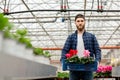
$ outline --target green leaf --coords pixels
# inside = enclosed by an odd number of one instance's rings
[[[74,63],[87,64],[95,62],[93,61],[95,60],[91,57],[83,57],[79,58],[77,55],[75,55],[71,57],[66,59],[66,62]]]
[[[0,14],[0,30],[3,30],[7,25],[8,27],[9,23],[8,18],[4,17],[4,15],[2,14]]]
[[[51,57],[50,53],[47,51],[46,51],[43,53],[45,57]]]
[[[34,48],[33,51],[34,54],[37,55],[43,55],[43,50],[39,48]]]
[[[16,35],[17,34],[21,36],[26,36],[27,32],[27,29],[19,29],[16,31]]]

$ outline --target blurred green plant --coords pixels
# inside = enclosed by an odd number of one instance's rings
[[[4,34],[4,37],[12,38],[13,36],[12,32],[11,34],[10,31],[13,27],[14,27],[12,23],[9,22],[9,19],[2,14],[0,12],[0,32],[1,30]]]
[[[57,75],[58,78],[69,78],[69,73],[67,72],[58,72]]]
[[[32,46],[30,38],[26,38],[27,33],[27,29],[18,29],[14,35],[14,39],[18,40],[18,42],[25,44],[26,44],[26,48],[33,48],[33,46]]]
[[[49,58],[51,57],[50,53],[48,51],[44,51],[40,48],[33,48],[33,53],[36,55],[42,55]]]
[[[47,51],[46,51],[43,53],[45,57],[51,57],[50,53]]]
[[[14,39],[21,43],[26,44],[26,48],[32,48],[33,49],[33,53],[36,55],[42,55],[46,57],[51,57],[51,56],[48,51],[43,51],[43,50],[39,48],[35,48],[32,46],[30,38],[26,38],[27,32],[28,32],[27,29],[18,29],[17,28],[16,33],[11,33],[10,30],[15,26],[11,23],[10,23],[8,18],[4,16],[5,15],[0,13],[0,32],[1,30],[4,34],[4,37]]]
[[[4,30],[5,27],[9,25],[9,21],[7,17],[6,17],[2,14],[0,12],[0,29],[1,31]]]
[[[33,51],[34,54],[37,55],[43,55],[43,50],[40,48],[34,48]]]

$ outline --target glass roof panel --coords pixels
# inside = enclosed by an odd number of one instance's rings
[[[32,43],[35,47],[48,48],[54,47],[55,48],[62,48],[66,39],[68,35],[75,31],[76,29],[74,22],[74,18],[76,14],[80,13],[85,15],[86,19],[86,30],[96,35],[97,38],[100,45],[101,46],[115,46],[120,43],[120,2],[119,0],[0,0],[0,12],[2,13],[6,13],[9,15],[5,15],[10,19],[10,22],[13,22],[15,25],[13,32],[15,32],[14,30],[22,28],[27,28],[28,30],[28,36],[26,37],[30,37],[32,41]],[[102,5],[103,12],[98,11],[98,7],[101,8]],[[102,50],[106,52],[102,52],[105,53],[108,51]],[[99,1],[99,5],[98,6],[98,1]],[[66,10],[68,11],[63,11]]]

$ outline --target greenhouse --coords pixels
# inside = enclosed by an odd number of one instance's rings
[[[68,36],[75,32],[77,30],[75,21],[75,17],[77,14],[81,14],[85,16],[85,31],[95,35],[101,50],[101,60],[99,64],[100,65],[103,66],[112,66],[112,69],[110,73],[110,76],[100,76],[100,74],[96,74],[99,76],[93,78],[95,79],[93,80],[120,80],[120,0],[0,0],[0,55],[0,66],[0,80],[39,80],[58,80],[59,75],[63,75],[67,75],[65,77],[69,80],[68,78],[69,70],[64,71],[62,68],[62,64],[63,65],[60,61],[63,49]],[[66,80],[63,76],[61,80]],[[9,38],[11,42],[7,42]],[[89,39],[88,43],[91,42]],[[96,53],[95,58],[97,54],[98,53]],[[71,44],[74,43],[73,41]],[[97,69],[99,69],[99,66],[98,67]]]

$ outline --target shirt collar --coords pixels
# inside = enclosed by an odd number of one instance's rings
[[[84,30],[83,35],[86,33],[86,30]],[[76,29],[75,34],[77,34],[78,33]]]

